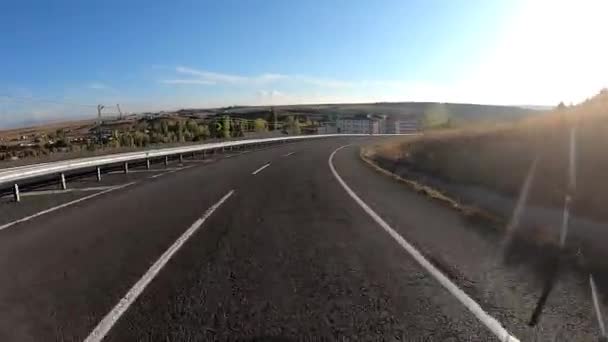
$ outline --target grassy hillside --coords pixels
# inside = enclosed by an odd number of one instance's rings
[[[608,252],[605,247],[608,236],[606,225],[608,218],[608,182],[605,177],[608,172],[608,157],[605,150],[608,145],[608,90],[604,90],[592,98],[576,106],[558,108],[548,113],[516,122],[432,131],[421,136],[395,139],[387,143],[368,147],[363,151],[367,159],[419,192],[424,193],[460,210],[471,223],[471,227],[486,236],[491,235],[500,240],[505,263],[527,265],[538,270],[541,276],[545,270],[545,262],[555,262],[554,257],[559,249],[564,264],[582,275],[582,284],[590,272],[594,275],[603,293],[608,290]],[[559,248],[567,194],[571,196],[567,235],[563,249]],[[521,193],[528,193],[528,199],[522,211],[515,210]],[[528,192],[521,191],[528,176],[531,180]],[[574,151],[574,168],[570,168],[570,150]],[[576,176],[573,185],[569,181],[571,172]],[[531,173],[533,163],[536,171]]]
[[[546,114],[529,118],[520,122],[433,132],[413,140],[397,141],[378,147],[377,156],[404,166],[411,170],[439,178],[448,182],[483,187],[514,198],[518,195],[523,182],[534,159],[538,158],[538,166],[528,202],[541,206],[561,208],[568,185],[570,131],[576,129],[576,186],[574,194],[573,211],[575,215],[601,220],[608,220],[608,212],[605,205],[608,201],[608,182],[604,177],[608,169],[608,158],[605,153],[605,148],[608,144],[608,91],[604,91],[591,99],[576,106],[558,108]]]

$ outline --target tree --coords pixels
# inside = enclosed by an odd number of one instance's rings
[[[221,137],[226,139],[231,137],[230,129],[231,128],[230,121],[230,117],[228,116],[223,116],[222,121],[222,135]]]
[[[167,136],[164,137],[164,141],[165,143],[169,143],[177,141],[177,137],[175,133],[171,131],[169,132],[168,132]]]
[[[160,125],[161,127],[161,132],[164,136],[168,136],[169,134],[169,126],[166,120],[162,120]]]
[[[278,117],[274,107],[271,107],[270,110],[270,120],[272,120],[272,130],[277,130],[278,128]]]
[[[197,136],[199,133],[199,127],[195,120],[190,119],[186,122],[186,127],[184,128],[194,136]]]
[[[142,132],[146,132],[148,129],[148,123],[144,120],[146,119],[141,119],[136,125],[135,129],[138,131]]]
[[[91,141],[90,140],[87,144],[87,148],[86,146],[87,151],[91,151],[91,152],[95,151],[98,147],[98,145],[97,145]]]
[[[136,144],[134,144],[134,140],[130,133],[126,132],[122,134],[121,134],[119,138],[120,140],[120,145],[123,146],[128,147],[132,147]]]
[[[190,141],[194,140],[194,135],[191,131],[187,130],[184,133],[184,141]]]
[[[65,137],[65,130],[63,129],[60,129],[56,130],[56,131],[55,135],[58,140],[60,139],[64,139]]]
[[[60,138],[55,142],[54,147],[59,148],[68,148],[70,147],[70,143],[67,138],[63,137],[61,138]]]
[[[566,106],[563,101],[559,103],[557,107],[557,110],[562,110],[566,109]]]
[[[259,118],[254,120],[254,128],[256,132],[264,132],[268,131],[268,122],[265,120],[261,118]]]
[[[153,144],[159,144],[164,142],[164,137],[161,133],[157,132],[154,132],[150,134],[150,142]]]
[[[208,125],[199,125],[198,134],[194,138],[195,141],[198,141],[206,139],[210,136],[210,132],[209,127]]]
[[[134,132],[133,137],[134,145],[140,147],[144,147],[150,144],[150,136],[142,132],[137,131],[139,132]]]
[[[301,134],[301,129],[300,124],[297,118],[294,118],[294,116],[288,116],[286,121],[285,128],[286,132],[290,134],[297,135]]]
[[[219,127],[221,124],[217,119],[213,119],[215,120],[209,122],[208,127],[209,132],[211,137],[217,138],[221,136],[221,133]]]
[[[118,131],[117,130],[113,130],[112,133],[112,138],[110,142],[110,146],[116,148],[121,146],[120,136]]]
[[[176,127],[177,127],[176,131],[177,135],[177,139],[180,143],[185,141],[185,126],[184,122],[180,120],[179,122],[178,120]]]

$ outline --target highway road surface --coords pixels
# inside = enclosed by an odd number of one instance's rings
[[[566,274],[549,300],[540,324],[533,328],[526,325],[539,296],[542,281],[526,263],[505,264],[498,237],[492,231],[374,171],[358,158],[359,146],[377,138],[336,138],[279,145],[268,149],[215,156],[207,160],[190,160],[169,166],[105,176],[100,184],[87,178],[68,183],[71,191],[57,191],[54,186],[24,195],[20,204],[4,199],[0,205],[0,341],[153,341],[256,340],[290,341],[309,340],[382,340],[485,341],[498,340],[482,321],[485,316],[493,318],[520,340],[596,341],[598,331],[584,279]],[[482,311],[474,314],[399,242],[400,238],[415,247],[440,273]]]

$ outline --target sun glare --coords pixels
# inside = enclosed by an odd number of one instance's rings
[[[499,97],[533,103],[553,104],[560,101],[578,102],[596,93],[603,87],[607,86],[608,70],[606,63],[608,59],[608,46],[605,42],[608,30],[604,17],[608,10],[608,1],[555,1],[544,0],[523,3],[498,37],[494,49],[490,51],[484,63],[478,67],[468,83],[468,88],[492,102],[497,101]]]

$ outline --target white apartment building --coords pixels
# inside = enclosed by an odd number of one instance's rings
[[[338,133],[347,134],[376,134],[380,133],[379,128],[379,122],[375,120],[365,119],[345,118],[343,119],[338,119],[337,122]]]

